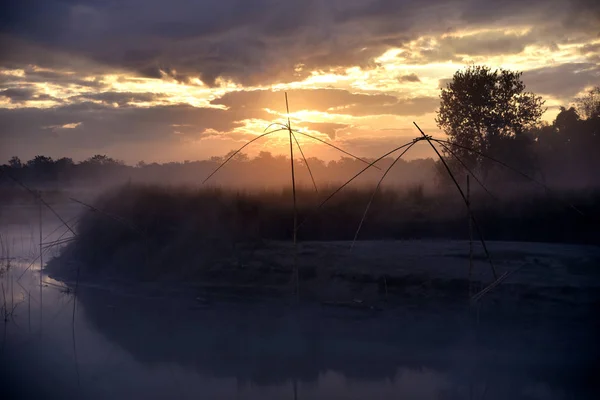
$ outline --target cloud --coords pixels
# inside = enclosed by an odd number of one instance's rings
[[[560,99],[566,102],[570,101],[576,95],[589,86],[600,82],[600,65],[591,63],[569,63],[556,66],[540,68],[524,72],[523,79],[526,84],[528,89],[538,94],[549,95]]]
[[[58,148],[75,150],[83,148],[103,148],[117,144],[152,142],[157,143],[166,143],[188,138],[195,140],[207,135],[212,135],[216,132],[229,132],[242,125],[235,120],[235,116],[223,110],[207,108],[196,108],[189,106],[161,106],[149,108],[115,108],[93,103],[80,103],[47,109],[25,108],[10,110],[0,108],[0,140],[4,145],[4,150],[36,142],[36,149],[54,149]],[[179,134],[177,138],[173,137],[176,130]]]
[[[343,113],[355,116],[384,115],[384,114],[402,116],[418,116],[433,112],[439,107],[439,98],[433,97],[416,97],[418,98],[402,99],[395,99],[395,101],[377,104],[372,104],[362,105],[356,104],[345,109]]]
[[[95,90],[102,89],[105,85],[100,77],[96,77],[89,79],[83,79],[78,75],[71,71],[67,72],[59,70],[36,70],[30,66],[24,68],[24,76],[16,81],[32,83],[42,83],[49,82],[60,85],[75,85],[84,87],[90,90]]]
[[[523,77],[530,90],[567,101],[590,84],[598,82],[600,3],[586,0],[546,0],[490,2],[486,0],[435,0],[420,2],[409,0],[169,0],[133,0],[111,1],[87,0],[22,0],[5,7],[0,15],[0,104],[14,110],[0,109],[0,138],[4,147],[35,143],[37,148],[87,148],[118,145],[124,148],[209,137],[226,140],[236,139],[286,111],[283,91],[254,90],[282,82],[296,82],[292,87],[309,87],[300,81],[310,76],[310,88],[337,85],[345,89],[288,89],[291,113],[302,112],[303,126],[341,140],[367,125],[392,126],[410,116],[431,115],[439,106],[435,85],[445,86],[454,68],[491,57],[497,64],[552,65],[527,71]],[[403,50],[383,63],[381,56],[392,47]],[[377,129],[366,129],[355,135],[382,135]],[[338,73],[330,82],[325,75],[311,75],[316,71]],[[196,81],[195,77],[216,88],[210,89]],[[565,64],[566,57],[579,62]],[[383,143],[372,151],[383,150]],[[540,49],[545,56],[536,58]]]
[[[439,89],[443,89],[447,88],[447,85],[452,82],[453,79],[451,78],[443,78],[445,79],[440,79],[438,82],[438,87]]]
[[[31,99],[34,94],[34,90],[30,89],[22,88],[10,88],[5,90],[0,91],[0,96],[6,97],[13,101],[19,102]]]
[[[161,99],[162,95],[155,93],[142,93],[120,92],[104,92],[100,93],[89,93],[77,96],[73,96],[68,99],[71,101],[75,100],[80,101],[99,101],[105,104],[110,105],[117,104],[119,107],[126,106],[131,103],[144,103],[155,102]]]
[[[338,131],[348,127],[351,125],[345,124],[334,123],[322,122],[303,122],[299,125],[302,127],[305,127],[311,130],[314,130],[324,134],[328,135],[330,139],[334,140]]]
[[[421,82],[421,81],[417,75],[413,73],[412,74],[400,76],[398,77],[398,81],[402,83],[407,82]]]
[[[0,59],[1,63],[52,65],[84,59],[100,64],[157,77],[167,74],[183,82],[197,76],[210,85],[218,84],[218,78],[230,79],[248,85],[291,81],[307,76],[310,70],[372,65],[375,58],[391,47],[401,46],[420,37],[482,27],[535,26],[546,35],[527,35],[520,37],[509,35],[489,37],[478,35],[468,38],[450,37],[432,54],[422,53],[431,58],[445,57],[453,50],[473,54],[485,54],[502,52],[519,52],[528,43],[568,40],[574,34],[589,38],[597,36],[598,6],[593,1],[548,0],[490,2],[483,0],[434,0],[426,3],[403,0],[355,0],[342,2],[335,0],[290,0],[283,2],[268,0],[173,0],[166,2],[155,0],[125,0],[117,2],[47,0],[42,3],[24,0],[9,5],[0,19],[4,42],[19,40],[44,50],[43,52],[21,51],[24,46],[7,45]],[[300,64],[305,65],[301,71],[296,67]]]
[[[404,128],[406,129],[396,129],[393,136],[386,132],[373,132],[369,135],[354,136],[350,136],[340,139],[339,145],[345,149],[356,154],[376,155],[375,158],[379,157],[389,152],[395,148],[411,142],[414,138],[419,136],[417,129]],[[403,159],[426,158],[430,158],[435,157],[435,154],[428,144],[424,142],[419,142],[406,153]],[[428,133],[438,130],[430,129],[423,127],[424,131]],[[391,154],[390,157],[397,157],[402,151]]]
[[[28,87],[24,85],[23,87],[14,87],[2,90],[0,90],[0,97],[4,97],[9,99],[11,103],[16,104],[23,104],[27,102],[32,103],[51,100],[49,101],[61,101],[47,94],[37,92],[34,88]]]
[[[352,93],[346,90],[336,89],[302,89],[288,91],[288,96],[291,112],[308,110],[355,116],[380,115],[386,114],[401,115],[420,115],[434,111],[439,104],[439,99],[431,97],[422,97],[410,99],[399,99],[394,96],[386,94],[372,94]],[[285,104],[283,92],[264,90],[230,92],[210,103],[217,105],[223,105],[234,111],[243,110],[250,113],[254,110],[268,109],[285,112]]]
[[[382,94],[375,94],[373,95],[352,93],[346,90],[336,89],[298,89],[287,91],[291,112],[303,110],[325,111],[356,104],[366,105],[373,104],[379,104],[387,102],[393,102],[397,100],[394,96]],[[212,101],[211,104],[225,106],[232,110],[247,109],[260,109],[267,108],[272,110],[285,111],[284,91],[258,90],[243,90],[228,93],[219,98]]]

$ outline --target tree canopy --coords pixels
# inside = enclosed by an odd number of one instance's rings
[[[471,66],[455,73],[452,80],[441,91],[441,102],[436,121],[439,127],[448,135],[451,142],[488,154],[499,156],[499,153],[510,151],[509,139],[515,139],[539,123],[544,110],[541,97],[525,90],[525,85],[521,79],[522,73],[502,69],[492,70],[486,66]],[[454,151],[469,167],[484,168],[482,161],[477,155],[457,147]]]
[[[580,116],[586,119],[600,118],[600,85],[593,88],[583,97],[576,99],[577,105],[577,110]]]

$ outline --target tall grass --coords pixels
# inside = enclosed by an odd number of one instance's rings
[[[235,257],[242,251],[261,248],[271,240],[289,241],[293,233],[293,206],[290,202],[291,188],[274,191],[241,191],[205,188],[126,185],[108,192],[93,204],[101,213],[88,209],[82,216],[77,228],[77,237],[65,246],[58,260],[50,261],[48,269],[58,268],[62,261],[76,261],[78,265],[89,266],[86,272],[109,273],[153,279],[192,276],[199,271],[226,263],[236,262]],[[472,190],[470,202],[486,239],[590,243],[600,244],[600,235],[597,229],[542,193],[529,193],[496,201],[483,192]],[[389,239],[417,239],[436,238],[469,240],[469,232],[464,221],[462,200],[450,192],[430,192],[418,186],[408,189],[398,190],[383,187],[373,202],[373,207],[361,230],[360,240]],[[298,219],[305,221],[298,231],[298,241],[352,240],[356,227],[373,192],[373,187],[347,188],[320,209],[321,196],[309,188],[297,188]],[[600,192],[571,193],[568,200],[590,216],[600,216]],[[106,213],[137,226],[139,232],[114,219],[106,218]],[[321,191],[330,192],[334,188],[327,188]]]

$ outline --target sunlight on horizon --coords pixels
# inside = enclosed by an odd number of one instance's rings
[[[524,71],[556,65],[580,63],[584,69],[585,57],[580,50],[582,45],[597,46],[600,41],[576,42],[553,46],[535,45],[525,46],[520,53],[507,55],[462,56],[462,61],[449,60],[427,61],[410,58],[425,51],[433,52],[440,51],[443,41],[476,38],[480,35],[499,35],[503,37],[519,37],[530,34],[531,27],[522,26],[509,29],[473,29],[417,38],[401,48],[390,48],[375,58],[370,66],[363,67],[355,66],[339,70],[313,70],[303,80],[265,85],[245,86],[220,77],[214,87],[207,86],[197,77],[181,82],[163,72],[161,78],[143,77],[126,71],[89,74],[84,71],[54,69],[31,66],[27,69],[0,69],[0,75],[3,80],[33,91],[32,97],[20,102],[13,102],[7,97],[0,97],[0,108],[16,110],[33,108],[49,110],[67,106],[106,107],[122,114],[137,109],[169,108],[186,106],[191,108],[222,110],[238,116],[235,123],[240,125],[229,130],[197,131],[197,139],[187,138],[182,130],[173,129],[173,135],[188,143],[199,143],[221,135],[221,150],[215,150],[214,146],[208,146],[218,154],[209,154],[203,146],[198,145],[198,159],[225,153],[239,143],[239,134],[247,138],[260,134],[271,122],[286,121],[284,91],[290,91],[290,116],[293,124],[340,124],[339,133],[357,138],[376,138],[380,136],[377,132],[388,129],[410,129],[415,119],[430,133],[440,135],[434,121],[435,115],[431,110],[413,115],[394,114],[385,110],[385,102],[372,112],[356,113],[364,106],[352,104],[351,95],[369,96],[360,99],[367,101],[373,96],[384,95],[406,102],[439,97],[441,83],[452,76],[455,71],[471,64],[485,64],[493,67]],[[346,104],[318,110],[319,104],[295,106],[303,101],[293,90],[344,90],[350,100]],[[263,93],[270,90],[281,94],[281,101],[277,107],[248,104],[240,106],[214,103],[225,96],[237,93]],[[568,99],[543,95],[548,109],[542,119],[552,121],[561,105],[568,105]],[[28,75],[37,73],[47,73],[62,77],[76,77],[78,81],[28,81]],[[74,119],[61,125],[82,129],[87,129],[86,122]],[[274,152],[285,151],[285,146],[274,140],[268,140]],[[312,128],[313,133],[327,140],[331,140],[325,132]],[[271,118],[250,115],[263,113]],[[258,106],[251,114],[247,108]],[[189,134],[193,132],[193,126],[185,131]],[[97,66],[107,72],[108,67]]]

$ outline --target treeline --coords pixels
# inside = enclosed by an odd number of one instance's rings
[[[558,186],[573,187],[597,186],[600,182],[600,107],[591,113],[571,107],[572,108],[562,108],[553,123],[532,129],[529,133],[530,146],[533,147],[533,153],[534,157],[531,161],[532,165],[538,169],[544,179]]]
[[[575,189],[596,188],[600,186],[600,113],[584,118],[574,107],[562,108],[552,123],[544,123],[515,136],[502,138],[494,141],[485,154],[510,166],[514,171],[489,158],[476,157],[477,165],[469,169],[488,186],[510,188],[522,184],[527,184],[528,180],[514,170],[518,171],[556,189]],[[469,164],[468,156],[475,153],[447,144],[463,162],[458,161],[454,155],[442,149],[453,172],[462,176],[467,172],[463,164]],[[438,181],[449,185],[451,182],[442,164],[436,163]]]
[[[117,185],[125,183],[143,183],[181,185],[199,185],[229,157],[214,157],[209,160],[197,161],[171,162],[162,164],[140,162],[136,165],[132,166],[103,155],[97,155],[77,164],[67,157],[56,160],[46,156],[38,156],[24,163],[15,156],[1,168],[17,180],[39,188],[102,187]],[[240,152],[206,184],[242,188],[273,189],[291,185],[289,157],[275,156],[268,152],[260,152],[254,159]],[[322,188],[343,183],[365,168],[366,162],[347,157],[327,162],[312,156],[306,160],[298,159],[296,165],[296,182],[301,186],[311,187],[313,183],[307,167],[307,162],[318,186]],[[386,180],[388,185],[435,184],[435,164],[432,158],[398,162]],[[361,184],[375,184],[381,175],[381,170],[387,168],[394,160],[388,157],[377,164],[380,169],[371,168],[355,182]]]
[[[600,88],[596,88],[575,107],[562,108],[552,123],[541,123],[511,135],[489,135],[484,139],[489,142],[484,146],[480,145],[479,150],[557,189],[575,189],[599,187],[600,180]],[[199,161],[170,162],[162,164],[140,162],[134,167],[104,155],[97,155],[78,163],[69,158],[54,159],[40,154],[25,163],[15,156],[0,168],[14,178],[37,188],[102,188],[129,182],[158,184],[195,185],[202,183],[228,156]],[[289,158],[267,152],[260,152],[254,159],[240,152],[209,181],[210,184],[241,188],[273,189],[291,185]],[[488,186],[499,188],[514,188],[518,182],[524,182],[522,177],[495,162],[479,157],[472,157],[474,153],[449,145],[446,149],[438,143],[438,147],[448,160],[452,171],[463,180],[466,173],[465,165],[471,165],[470,170]],[[318,187],[335,186],[345,182],[366,167],[363,161],[347,157],[328,162],[313,157],[297,160],[296,179],[300,186],[313,186],[308,165]],[[427,188],[438,187],[440,183],[451,184],[443,165],[437,160],[429,158],[397,162],[385,179],[386,186],[409,186],[422,185]],[[374,185],[395,159],[389,157],[377,163],[378,169],[370,168],[356,180],[357,184]],[[454,143],[475,147],[479,142],[468,137],[470,126],[450,137]],[[0,180],[0,186],[6,186],[6,180]],[[463,159],[461,164],[454,155]],[[453,149],[455,154],[449,153],[448,148]]]

